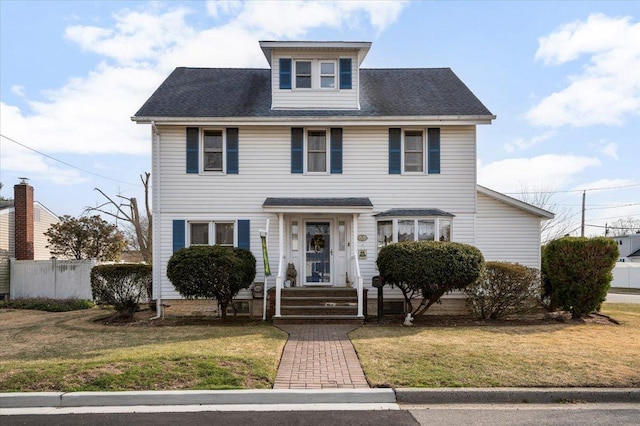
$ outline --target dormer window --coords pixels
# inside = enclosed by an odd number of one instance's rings
[[[296,74],[295,76],[296,88],[312,88],[312,61],[295,61],[295,70]]]
[[[336,78],[336,62],[320,62],[320,88],[329,88],[333,89],[337,86],[335,84]]]

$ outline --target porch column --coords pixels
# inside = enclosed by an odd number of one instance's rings
[[[281,291],[283,283],[283,279],[284,249],[284,213],[278,213],[279,235],[279,253],[278,274],[276,278],[275,303],[275,313],[274,317],[281,317]]]
[[[353,256],[355,267],[355,271],[357,283],[358,306],[357,313],[357,318],[364,318],[363,311],[363,279],[361,275],[359,264],[358,255],[357,239],[358,233],[358,220],[359,214],[354,213],[352,221],[353,237]]]

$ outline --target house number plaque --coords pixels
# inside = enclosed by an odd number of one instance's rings
[[[368,240],[368,239],[367,235],[361,234],[362,235],[358,235],[357,238],[359,242],[364,242]]]

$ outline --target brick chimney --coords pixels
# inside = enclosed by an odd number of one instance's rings
[[[34,219],[33,204],[34,188],[27,184],[25,177],[22,180],[20,184],[14,185],[15,228],[15,258],[18,260],[34,260]]]

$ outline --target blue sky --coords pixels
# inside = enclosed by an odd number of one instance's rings
[[[492,125],[478,127],[479,183],[506,193],[549,191],[555,212],[568,217],[567,231],[579,227],[581,190],[587,189],[586,235],[602,234],[604,224],[626,217],[640,218],[640,2],[274,2],[249,2],[25,1],[0,0],[0,176],[3,197],[10,196],[19,176],[27,176],[36,190],[36,199],[57,214],[81,215],[86,206],[94,206],[104,201],[93,188],[98,187],[110,194],[143,197],[138,175],[150,169],[150,129],[133,123],[129,119],[176,66],[229,67],[268,67],[258,45],[258,40],[341,40],[374,42],[363,66],[370,68],[418,67],[450,67],[497,117]],[[78,168],[73,168],[26,149],[14,141]]]

